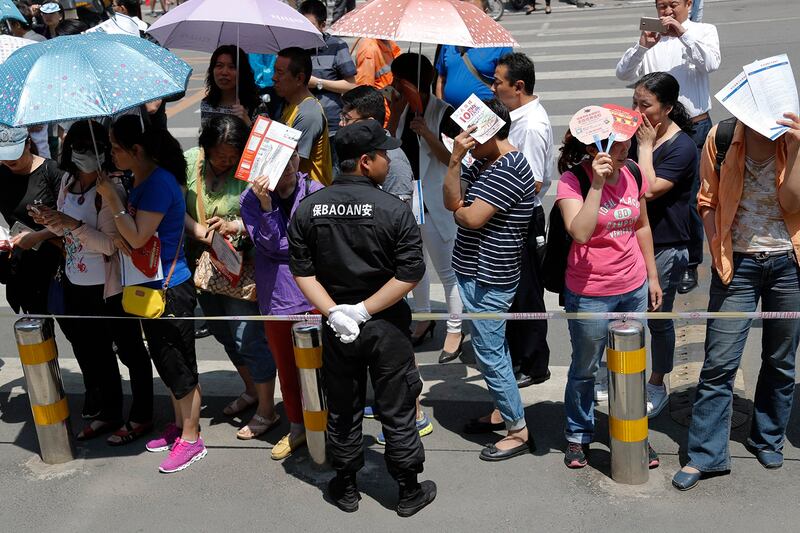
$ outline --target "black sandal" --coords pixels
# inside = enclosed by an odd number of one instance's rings
[[[128,421],[119,429],[112,434],[112,436],[107,439],[107,444],[110,446],[120,446],[128,444],[136,440],[142,436],[152,431],[153,427],[152,422],[145,423],[141,424],[137,427],[133,427],[130,421]],[[115,441],[109,440],[113,437],[117,437],[120,441]]]
[[[536,9],[535,5],[529,5],[531,4],[525,6],[525,16],[530,15],[536,11]]]

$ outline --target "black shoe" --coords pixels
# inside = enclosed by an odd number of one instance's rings
[[[401,517],[409,517],[415,514],[428,505],[433,502],[437,494],[437,488],[435,483],[429,480],[425,480],[418,484],[416,488],[412,490],[405,490],[401,488],[400,500],[396,509],[397,514]]]
[[[195,329],[194,335],[195,339],[199,339],[207,337],[211,335],[211,333],[208,327],[206,326],[202,326],[202,327]]]
[[[339,473],[331,480],[328,485],[328,495],[332,503],[345,512],[351,513],[357,511],[361,497],[356,484],[356,477],[354,473],[350,473],[344,474]]]
[[[466,434],[484,434],[505,429],[506,427],[504,422],[497,423],[485,422],[478,419],[472,419],[464,426],[463,431]]]
[[[697,267],[688,267],[685,271],[679,282],[677,290],[679,294],[685,294],[696,288],[698,284],[697,275]]]
[[[438,361],[441,364],[449,362],[454,360],[462,355],[463,348],[462,344],[464,340],[465,334],[461,332],[461,337],[459,345],[455,352],[449,352],[443,349],[440,354]]]
[[[505,450],[501,450],[496,447],[495,444],[490,444],[483,448],[479,457],[481,460],[493,462],[506,460],[517,456],[535,451],[535,444],[532,437],[529,436],[529,440],[526,442],[515,447]]]
[[[566,451],[565,450],[564,462],[567,467],[571,469],[577,469],[584,468],[588,463],[586,455],[589,449],[589,445],[587,444],[569,442]]]
[[[543,383],[550,379],[551,375],[550,371],[548,370],[545,375],[536,377],[534,377],[520,371],[515,374],[516,383],[519,388],[524,388],[529,386]]]
[[[420,345],[424,342],[426,336],[430,335],[431,338],[433,338],[435,326],[436,326],[436,321],[429,321],[429,324],[419,337],[411,335],[412,346],[416,347]]]

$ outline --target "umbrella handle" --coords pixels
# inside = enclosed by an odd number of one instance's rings
[[[94,133],[92,124],[92,120],[88,120],[90,134],[92,141],[93,147],[98,165],[98,176],[99,176],[101,169],[99,153]]]

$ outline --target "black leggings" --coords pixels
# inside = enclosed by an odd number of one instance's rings
[[[59,325],[71,344],[82,373],[86,390],[99,393],[101,405],[100,420],[111,422],[123,421],[123,402],[121,382],[116,356],[129,368],[133,401],[128,419],[141,424],[152,421],[153,397],[152,366],[143,342],[140,322],[135,320],[113,320],[59,319]],[[66,314],[81,316],[123,316],[120,294],[103,300],[104,285],[81,286],[72,284],[64,275],[64,298]],[[118,350],[115,356],[114,344]]]

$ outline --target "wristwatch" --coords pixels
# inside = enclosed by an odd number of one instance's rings
[[[318,80],[316,84],[316,88],[318,91],[322,91],[324,87],[322,81],[320,80]]]

